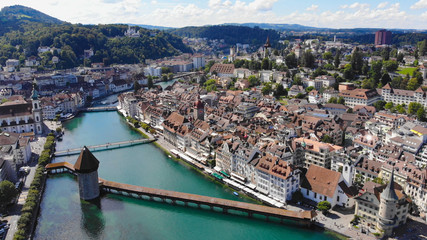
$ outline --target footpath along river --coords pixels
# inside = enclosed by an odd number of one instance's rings
[[[42,200],[38,222],[34,235],[34,239],[152,239],[181,239],[190,240],[211,239],[232,240],[243,239],[247,240],[296,239],[300,240],[307,239],[334,239],[333,235],[323,232],[297,227],[293,225],[285,225],[208,211],[141,200],[108,194],[103,196],[100,201],[100,208],[88,203],[80,201],[76,178],[66,173],[48,177],[45,191]],[[150,143],[126,148],[93,153],[101,163],[98,172],[100,177],[109,180],[130,184],[196,194],[240,201],[251,201],[233,195],[231,190],[212,181],[184,164],[171,160],[160,150]],[[57,143],[57,150],[61,150],[78,147],[85,145],[92,145],[141,138],[139,134],[128,127],[123,117],[115,112],[95,112],[82,114],[64,124],[65,131],[64,140]],[[78,155],[56,158],[54,162],[67,161],[74,164]]]

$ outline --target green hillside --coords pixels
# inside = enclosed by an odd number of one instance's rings
[[[243,44],[248,43],[246,44],[260,45],[265,43],[267,36],[269,37],[271,42],[273,43],[278,41],[280,37],[279,33],[274,30],[268,30],[257,27],[252,28],[252,27],[239,26],[227,25],[216,25],[214,26],[191,27],[187,27],[175,29],[168,31],[179,36],[184,37],[198,38],[219,39],[224,39],[226,43],[231,44],[241,43]]]
[[[133,27],[140,32],[140,37],[123,37],[128,26],[115,24],[107,25],[91,25],[71,24],[63,22],[30,8],[20,6],[4,7],[0,13],[1,18],[0,41],[0,64],[4,64],[8,58],[20,59],[22,64],[26,58],[32,56],[38,56],[42,65],[40,68],[57,68],[61,69],[79,66],[85,64],[86,66],[92,62],[103,62],[107,65],[117,63],[140,63],[147,59],[153,59],[176,55],[185,52],[191,52],[190,48],[183,44],[182,39],[168,33],[157,30],[150,30],[139,27]],[[45,46],[53,48],[61,49],[61,51],[55,51],[38,54],[38,47]],[[85,49],[93,49],[95,55],[89,59],[83,60],[83,54]],[[54,65],[51,61],[53,56],[59,57],[60,62]]]

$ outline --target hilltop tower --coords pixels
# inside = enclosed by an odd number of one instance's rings
[[[197,101],[195,102],[193,111],[194,113],[194,119],[196,120],[198,119],[204,121],[204,105],[202,101],[200,100],[200,96],[199,96]]]
[[[36,88],[36,85],[34,84],[31,98],[32,104],[32,111],[34,122],[34,133],[37,134],[42,134],[42,111],[38,97],[38,92]]]
[[[398,197],[395,192],[394,185],[394,168],[391,174],[390,180],[386,187],[382,192],[380,196],[380,205],[378,215],[377,227],[384,231],[384,235],[387,236],[391,235],[393,229],[396,224],[396,214],[398,201]]]
[[[98,174],[97,170],[99,166],[99,162],[86,146],[84,146],[74,166],[77,176],[79,184],[79,188],[80,198],[84,200],[90,200],[98,198],[100,194],[98,178]]]
[[[271,45],[270,43],[269,36],[267,36],[267,38],[266,42],[263,47],[263,54],[264,54],[263,58],[264,58],[268,57],[267,52],[270,53],[271,49]]]

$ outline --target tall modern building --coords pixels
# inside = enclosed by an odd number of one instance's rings
[[[391,31],[388,31],[384,29],[382,30],[380,30],[375,33],[375,45],[390,45],[391,43],[392,35]]]

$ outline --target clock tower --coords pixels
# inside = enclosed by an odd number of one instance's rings
[[[38,92],[35,85],[34,87],[33,85],[32,97],[31,95],[32,107],[32,112],[34,120],[34,126],[35,124],[34,133],[37,134],[42,134],[42,121],[43,123],[42,114],[42,109],[40,105],[40,102],[38,98]]]

